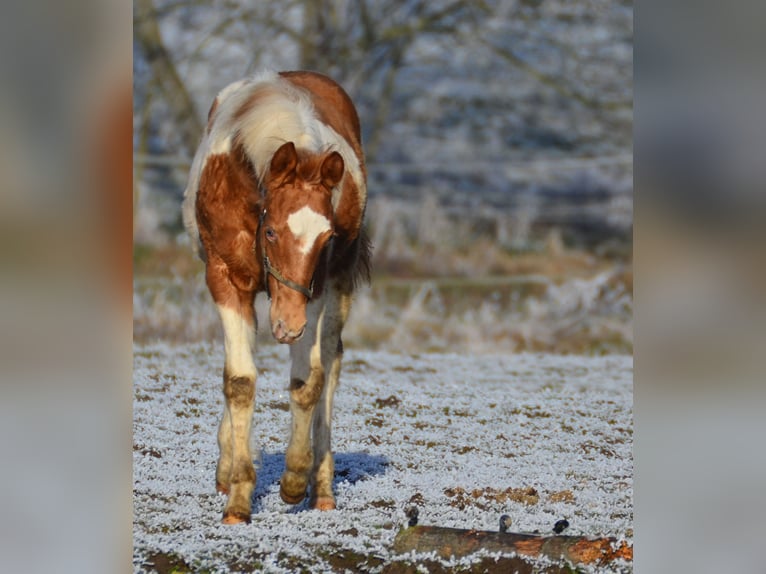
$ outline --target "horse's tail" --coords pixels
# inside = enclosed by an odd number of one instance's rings
[[[365,226],[363,226],[356,241],[359,241],[357,262],[352,277],[353,287],[355,288],[362,284],[370,284],[371,280],[372,262],[372,250],[373,248],[371,240]]]
[[[351,291],[363,284],[369,284],[371,279],[371,267],[372,245],[367,232],[363,226],[355,239],[350,244],[339,246],[337,250],[332,253],[330,261],[330,274],[344,286]]]

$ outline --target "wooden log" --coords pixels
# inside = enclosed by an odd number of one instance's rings
[[[514,553],[520,556],[535,558],[545,557],[554,560],[565,560],[575,565],[596,563],[605,564],[619,557],[632,562],[633,548],[624,542],[617,546],[615,538],[590,538],[582,536],[547,536],[532,534],[471,530],[419,525],[401,529],[394,541],[393,548],[396,553],[403,553],[414,551],[421,553],[436,552],[439,557],[447,559],[451,557],[459,558],[480,550],[492,552]]]

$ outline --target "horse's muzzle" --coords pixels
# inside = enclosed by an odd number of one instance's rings
[[[299,330],[292,330],[288,329],[285,323],[280,319],[275,322],[272,326],[272,336],[280,343],[287,344],[291,344],[298,340],[304,334],[306,325],[301,326]]]

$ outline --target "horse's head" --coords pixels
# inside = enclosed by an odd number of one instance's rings
[[[270,318],[272,333],[276,340],[282,343],[292,343],[302,336],[307,322],[306,305],[313,296],[315,275],[322,272],[324,250],[334,233],[332,190],[342,179],[344,168],[343,159],[338,152],[315,154],[297,150],[291,141],[282,145],[274,154],[263,183],[265,192],[259,232],[267,291],[271,299]]]

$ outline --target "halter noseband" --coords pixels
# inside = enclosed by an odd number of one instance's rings
[[[284,277],[279,270],[272,265],[266,253],[265,242],[263,239],[261,242],[261,254],[264,271],[266,275],[265,280],[265,288],[268,299],[271,299],[268,277],[269,273],[280,283],[302,294],[309,300],[313,298],[314,282],[313,277],[308,288],[298,283]],[[258,236],[260,236],[261,229],[266,215],[266,210],[263,210],[259,216]],[[253,246],[254,252],[258,241],[256,236],[256,241]]]

